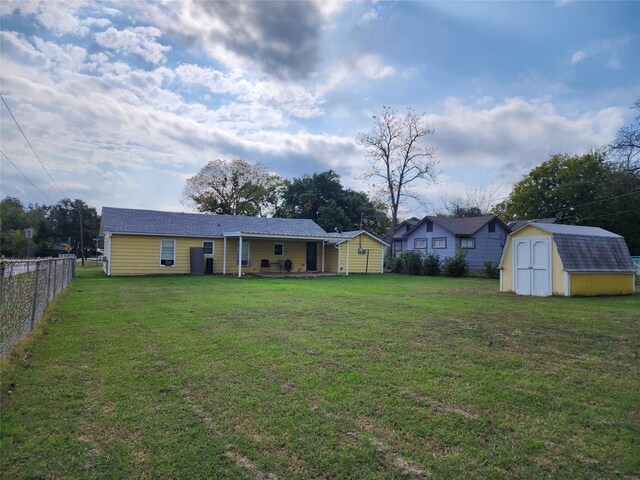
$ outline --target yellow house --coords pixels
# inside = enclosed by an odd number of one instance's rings
[[[629,252],[623,237],[602,229],[593,227],[535,223],[530,223],[508,235],[500,262],[500,291],[539,296],[556,295],[570,296],[579,295],[583,296],[631,294],[635,292],[635,273]]]
[[[383,260],[387,243],[364,231],[329,234],[310,219],[289,219],[171,212],[103,207],[102,214],[101,232],[105,240],[105,257],[104,270],[107,275],[208,274],[232,274],[240,276],[246,273],[277,272],[304,272],[333,273],[383,273]]]

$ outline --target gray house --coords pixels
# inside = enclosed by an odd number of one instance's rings
[[[402,251],[409,250],[417,251],[424,255],[428,253],[437,253],[441,259],[452,256],[460,249],[465,249],[470,270],[480,270],[484,268],[484,262],[488,260],[499,262],[506,239],[511,230],[496,215],[486,215],[486,216],[466,218],[456,218],[433,216],[426,216],[410,228],[401,237],[396,233],[394,237],[394,255],[398,256]]]

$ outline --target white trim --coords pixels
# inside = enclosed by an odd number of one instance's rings
[[[316,241],[327,240],[325,241],[335,240],[335,237],[320,236],[310,235],[294,235],[272,234],[263,234],[247,232],[225,232],[222,237],[238,237],[242,236],[250,238],[261,238],[291,240],[305,240],[309,241],[318,240]]]
[[[341,246],[343,242],[341,242],[333,246],[338,250],[337,265],[337,273],[340,274],[341,270]]]
[[[321,272],[324,273],[325,271],[325,240],[323,240],[322,243],[322,265]]]
[[[383,245],[382,249],[381,264],[381,274],[384,274],[384,261],[386,253],[386,249],[388,249]]]
[[[112,240],[112,236],[109,232],[109,234],[105,234],[105,249],[107,252],[107,276],[111,276],[111,260]],[[106,245],[107,237],[109,241],[109,246],[107,250]]]
[[[570,276],[569,272],[565,271],[564,272],[564,295],[568,297],[570,296],[570,290],[571,292],[570,285]]]
[[[227,239],[225,236],[223,239],[223,263],[222,272],[224,276],[226,274],[227,254]]]
[[[176,255],[177,243],[175,239],[166,239],[161,238],[160,241],[160,247],[159,266],[163,268],[175,268],[176,266]],[[163,241],[169,242],[173,242],[173,264],[171,265],[162,265],[162,242],[165,242]]]
[[[505,291],[503,289],[503,269],[500,269],[499,274],[499,291],[501,292]]]
[[[212,253],[209,254],[205,253],[204,254],[205,257],[213,256],[215,252],[215,241],[212,239],[208,239],[210,240],[203,240],[202,242],[203,248],[205,248],[204,245],[206,243],[212,243]]]
[[[242,244],[243,240],[241,235],[239,238],[237,250],[237,261],[238,277],[241,278],[242,272],[241,274],[242,266]]]
[[[347,240],[346,245],[346,267],[345,272],[348,277],[349,274],[349,250],[350,240]]]

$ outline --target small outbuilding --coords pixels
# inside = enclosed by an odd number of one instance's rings
[[[623,237],[600,228],[592,227],[536,223],[530,223],[508,235],[500,262],[500,291],[526,295],[548,296],[553,294],[567,296],[621,295],[635,293],[635,272],[629,251]]]

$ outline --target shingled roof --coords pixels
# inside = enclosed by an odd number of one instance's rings
[[[354,230],[356,231],[336,232],[331,232],[326,235],[333,238],[329,242],[329,244],[337,244],[347,240],[351,240],[361,234],[364,234],[381,243],[389,248],[389,244],[380,238],[375,235],[368,232],[364,230]]]
[[[552,234],[560,257],[562,261],[564,269],[569,272],[617,272],[634,273],[634,268],[629,251],[623,237],[603,229],[596,227],[534,223],[533,226]]]
[[[527,220],[514,220],[507,223],[507,225],[512,233],[513,232],[525,226],[530,223],[539,223],[556,224],[559,220],[554,217],[552,218],[535,219]]]
[[[426,216],[412,227],[405,235],[405,236],[418,228],[428,220],[438,224],[452,233],[457,236],[470,236],[474,234],[490,221],[494,219],[504,225],[505,229],[509,229],[496,215],[486,215],[484,216],[465,218],[458,218],[435,216]]]
[[[103,207],[101,231],[105,233],[136,234],[199,237],[221,237],[225,234],[234,233],[281,236],[316,237],[327,237],[327,233],[318,225],[310,219],[291,219],[207,214],[197,213],[166,212],[162,211]]]

